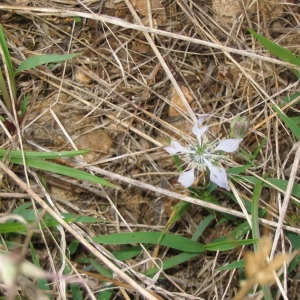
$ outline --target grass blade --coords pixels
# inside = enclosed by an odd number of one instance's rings
[[[12,110],[12,106],[9,94],[7,87],[5,83],[4,77],[3,75],[1,65],[0,67],[0,91],[2,92],[2,96],[7,109],[11,112]]]
[[[27,159],[26,161],[26,165],[37,169],[54,173],[82,180],[100,184],[107,187],[116,188],[117,186],[111,183],[106,180],[91,174],[87,173],[87,172],[70,167],[61,165],[55,163],[42,160],[38,159]],[[10,162],[16,164],[20,165],[24,165],[23,159],[14,157],[10,159]]]
[[[163,264],[162,269],[165,270],[175,267],[194,258],[198,256],[200,254],[190,253],[181,253],[179,254],[174,256],[170,258],[163,261]],[[146,275],[149,276],[157,273],[160,270],[156,267],[153,267],[146,272]]]
[[[183,237],[165,233],[163,239],[160,232],[131,232],[129,233],[119,233],[101,236],[99,236],[93,239],[96,242],[104,244],[131,244],[140,243],[153,244],[157,245],[157,244],[172,248],[178,250],[191,253],[200,253],[206,250],[213,251],[225,251],[230,250],[238,246],[243,245],[247,245],[252,244],[255,240],[232,240],[234,241],[226,240],[217,240],[212,243],[205,245]]]
[[[20,64],[20,65],[16,71],[16,73],[20,73],[20,72],[28,70],[44,64],[51,63],[55,63],[65,61],[79,55],[79,53],[74,53],[76,54],[65,54],[61,55],[53,54],[39,55],[30,57]]]
[[[193,241],[187,238],[166,233],[161,240],[161,232],[128,232],[126,233],[119,233],[107,235],[100,236],[93,238],[94,242],[105,244],[132,244],[139,243],[154,244],[156,245],[159,240],[159,244],[168,247],[186,252],[199,253],[203,252],[205,249],[203,244]]]
[[[259,43],[262,45],[271,52],[271,53],[279,58],[284,61],[292,64],[296,66],[300,67],[300,61],[292,52],[285,48],[269,40],[263,36],[260,35],[254,31],[250,29],[247,30],[259,41]],[[298,78],[300,78],[300,71],[295,69],[293,71]]]
[[[24,157],[27,159],[56,159],[61,158],[72,157],[80,155],[83,155],[89,152],[88,150],[74,150],[70,151],[52,152],[48,152],[28,151],[24,151]],[[22,158],[23,156],[21,151],[19,150],[14,150],[0,149],[0,160],[4,157],[13,158]]]
[[[3,52],[4,59],[7,66],[8,71],[10,76],[13,76],[14,70],[13,72],[13,67],[9,51],[5,36],[3,30],[3,28],[0,24],[0,46]]]
[[[293,133],[298,140],[299,142],[300,140],[300,127],[291,119],[285,114],[282,111],[279,107],[275,106],[273,106],[274,109],[280,117],[285,123]]]
[[[7,100],[6,99],[5,103],[10,112],[12,103],[8,105],[6,102],[9,101],[13,103],[15,103],[16,99],[16,86],[14,78],[14,73],[13,66],[8,47],[5,36],[3,30],[3,28],[0,24],[0,53],[2,53],[5,64],[8,72],[8,76],[7,81],[8,79],[10,83],[10,87],[13,99]],[[1,79],[2,88],[1,86],[2,93],[4,89],[5,90],[6,89],[2,86],[4,85],[6,86],[4,81],[3,80],[3,76],[1,73],[2,79]],[[1,72],[2,74],[2,69]]]

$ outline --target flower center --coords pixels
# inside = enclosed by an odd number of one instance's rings
[[[203,155],[206,149],[205,147],[201,146],[197,146],[196,148],[195,155]]]
[[[215,153],[214,149],[215,147],[214,143],[207,143],[203,145],[196,144],[198,145],[191,145],[187,147],[187,151],[184,156],[185,156],[186,161],[190,163],[191,166],[198,167],[206,167],[208,161],[215,165],[221,160],[224,158],[224,155],[219,154]]]

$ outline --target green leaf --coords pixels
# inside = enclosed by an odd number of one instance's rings
[[[250,229],[248,222],[244,222],[241,224],[235,229],[230,233],[229,237],[224,236],[216,239],[210,244],[215,245],[219,244],[218,243],[220,244],[227,241],[232,248],[233,245],[238,246],[241,241],[242,243],[242,239]]]
[[[174,256],[170,258],[163,261],[162,265],[162,269],[164,270],[172,268],[177,266],[189,260],[198,256],[200,254],[190,253],[181,253],[179,254]],[[155,274],[160,270],[156,267],[153,267],[146,272],[146,275],[149,276],[153,274]]]
[[[239,260],[221,267],[216,269],[219,271],[224,271],[231,270],[235,269],[242,268],[245,266],[245,261],[243,260]]]
[[[190,206],[191,203],[190,203],[183,201],[179,201],[172,209],[172,213],[170,218],[168,221],[167,225],[169,226],[173,224],[182,218],[182,216],[187,210]]]
[[[53,152],[49,152],[29,151],[24,151],[22,156],[22,151],[18,150],[14,150],[0,149],[0,159],[4,158],[22,158],[24,154],[25,159],[52,159],[63,158],[72,157],[80,155],[83,155],[90,152],[89,150],[75,150],[69,151]]]
[[[256,239],[259,239],[260,237],[260,230],[258,218],[259,218],[258,211],[259,213],[259,201],[261,193],[262,183],[263,183],[260,179],[256,185],[255,184],[254,190],[252,196],[251,214],[252,230],[252,237]],[[258,247],[255,243],[254,246],[255,251],[257,251],[257,247]]]
[[[96,242],[103,244],[131,244],[140,243],[153,244],[157,245],[157,244],[172,248],[178,250],[187,252],[200,253],[204,251],[204,245],[186,238],[166,233],[161,240],[161,232],[131,232],[129,233],[118,233],[107,235],[99,236],[92,239]]]
[[[274,178],[266,178],[265,181],[267,181],[263,183],[263,186],[271,187],[271,185],[274,185],[280,189],[284,191],[285,191],[287,187],[288,181]],[[240,179],[247,182],[251,182],[255,185],[257,185],[259,181],[259,179],[255,177],[251,176],[244,176],[244,177]],[[298,183],[294,183],[292,191],[292,195],[296,197],[300,197],[300,184]],[[269,185],[268,183],[269,181]]]
[[[284,61],[292,64],[296,66],[300,67],[300,61],[292,52],[285,48],[273,42],[272,42],[263,36],[260,35],[254,31],[250,29],[247,30],[267,49],[274,55]],[[297,77],[300,78],[300,71],[295,69],[294,68],[294,72]]]
[[[90,258],[91,259],[88,259],[91,265],[97,272],[106,277],[111,278],[113,277],[113,272],[110,270],[104,267],[103,264],[102,264],[94,259]]]
[[[12,213],[14,214],[18,214],[22,216],[23,216],[23,215],[26,211],[28,208],[32,206],[32,203],[30,202],[26,202],[18,206],[14,209]]]
[[[70,286],[70,290],[72,297],[72,299],[76,300],[80,300],[84,299],[83,296],[83,292],[81,290],[80,286],[77,284],[71,283]]]
[[[300,255],[298,255],[289,263],[288,270],[289,273],[295,270],[300,264]]]
[[[113,294],[114,290],[108,286],[108,288],[107,286],[108,290],[106,290],[99,292],[98,297],[97,295],[97,300],[108,300],[115,299],[115,297],[113,297]]]
[[[215,216],[211,214],[210,214],[201,221],[193,235],[192,238],[193,241],[196,241],[202,234],[209,225],[211,222],[211,221],[215,219]]]
[[[1,90],[3,100],[6,106],[7,110],[11,112],[12,110],[12,102],[8,90],[5,80],[3,75],[1,65],[0,68],[0,92]]]
[[[296,116],[294,117],[289,118],[298,126],[300,126],[300,116]]]
[[[7,66],[8,71],[10,76],[13,76],[13,67],[9,51],[5,36],[3,29],[3,28],[0,24],[0,46],[2,49],[4,57],[5,62]]]
[[[39,55],[30,57],[21,63],[17,70],[16,69],[16,74],[26,70],[28,70],[44,64],[51,63],[56,63],[60,62],[65,61],[79,55],[80,54],[76,53],[74,54],[62,54],[64,55],[53,54]]]
[[[287,237],[290,241],[292,245],[294,250],[296,250],[300,249],[300,238],[299,234],[291,232],[286,232],[286,235]]]
[[[274,109],[280,117],[285,123],[293,133],[300,142],[300,127],[291,119],[287,116],[282,111],[279,107],[274,105],[273,107]]]
[[[143,248],[142,250],[141,246],[132,246],[134,247],[130,247],[124,248],[120,250],[112,252],[112,253],[116,259],[121,260],[119,261],[124,261],[132,258],[138,255],[142,252]]]
[[[36,212],[32,209],[26,209],[26,206],[22,206],[22,209],[18,208],[13,211],[13,214],[21,216],[27,223],[25,224],[17,222],[12,219],[10,219],[4,223],[0,223],[0,233],[7,233],[26,232],[28,226],[36,221],[37,217]],[[85,216],[77,215],[66,213],[62,213],[62,216],[65,222],[70,223],[70,222],[75,223],[95,223],[100,221],[98,219],[90,216]],[[41,227],[44,228],[53,227],[59,225],[59,222],[49,215],[47,213],[43,218],[41,223]],[[31,205],[31,202],[25,204]]]
[[[205,245],[205,249],[208,251],[228,251],[240,246],[250,245],[258,241],[255,239],[248,239],[246,240],[229,240],[212,243]]]
[[[23,233],[27,232],[28,227],[26,227],[31,225],[29,224],[33,222],[28,222],[28,225],[22,223],[16,222],[12,222],[8,221],[8,222],[0,224],[0,232],[1,234],[6,233]],[[41,227],[44,228],[49,227],[53,227],[59,225],[59,224],[56,220],[52,219],[50,220],[44,220],[44,222]],[[68,222],[68,220],[64,220],[67,222]]]
[[[289,103],[297,98],[299,98],[298,100],[300,100],[300,94],[300,93],[294,93],[296,94],[289,95],[282,98],[282,99],[285,103]],[[296,103],[299,101],[295,102]]]
[[[76,23],[80,23],[82,20],[82,18],[78,16],[73,16],[73,18]]]
[[[69,255],[71,256],[77,252],[78,250],[78,246],[79,248],[80,242],[78,240],[75,240],[71,241],[71,242],[68,247]]]
[[[67,213],[61,213],[61,214],[64,218],[65,219],[69,220],[69,222],[76,223],[99,223],[101,222],[106,223],[106,221],[104,220],[100,220],[97,218],[89,216],[79,215],[75,215]]]
[[[205,245],[202,244],[183,237],[170,234],[165,234],[161,240],[161,232],[131,232],[129,233],[119,233],[101,236],[93,238],[94,241],[103,244],[132,244],[136,243],[157,244],[172,248],[178,250],[191,253],[200,253],[205,250],[214,251],[227,251],[241,245],[247,245],[251,244],[255,242],[254,240],[229,240],[225,239],[216,241],[212,243]]]
[[[10,81],[10,87],[12,95],[12,99],[10,99],[10,95],[8,93],[8,88],[5,83],[1,67],[0,70],[0,88],[3,94],[5,104],[10,112],[11,110],[12,105],[16,100],[16,87],[12,62],[5,36],[4,33],[3,28],[0,24],[0,46],[2,50],[3,58],[7,67],[8,72],[8,76],[7,80]]]
[[[66,176],[73,178],[87,181],[100,184],[107,187],[116,188],[117,186],[111,183],[106,180],[91,174],[87,173],[87,172],[70,167],[61,165],[55,163],[42,160],[38,159],[34,159],[30,158],[31,159],[26,159],[26,164],[28,167],[32,167],[37,169],[54,173]],[[24,161],[20,158],[12,157],[11,159],[10,157],[10,162],[15,164],[24,165]]]
[[[32,243],[30,241],[30,250],[33,264],[38,267],[42,269],[42,266],[40,265],[38,256],[36,252]],[[46,291],[50,293],[50,289],[49,284],[47,280],[43,278],[39,278],[38,280],[37,278],[37,284],[40,289]],[[48,297],[49,295],[51,300],[52,299],[54,298],[48,294]]]
[[[21,223],[13,223],[8,222],[4,223],[0,223],[0,232],[1,234],[8,233],[16,233],[27,232],[27,228],[28,229],[25,224]]]
[[[26,112],[29,100],[29,95],[26,95],[22,101],[20,107],[21,117],[24,116],[24,115]]]

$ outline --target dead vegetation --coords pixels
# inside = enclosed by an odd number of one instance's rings
[[[176,181],[178,173],[171,157],[162,149],[169,144],[169,137],[183,140],[185,135],[190,135],[195,114],[211,114],[211,134],[215,139],[229,136],[230,122],[237,116],[246,116],[250,123],[250,129],[242,145],[244,152],[253,153],[265,138],[265,144],[255,159],[255,165],[247,170],[244,174],[289,180],[291,167],[295,159],[295,138],[272,111],[272,103],[283,104],[282,98],[299,91],[299,85],[288,65],[271,56],[248,32],[246,28],[252,28],[272,40],[298,54],[300,37],[299,26],[299,4],[295,1],[232,1],[214,0],[209,1],[109,0],[100,1],[78,0],[52,1],[6,0],[0,7],[0,17],[15,66],[31,55],[46,54],[81,53],[77,57],[63,64],[43,66],[21,74],[18,79],[18,100],[30,94],[30,105],[17,133],[8,134],[0,127],[0,148],[33,150],[46,151],[58,151],[74,149],[90,149],[90,153],[67,162],[72,166],[90,171],[119,185],[121,189],[108,189],[56,175],[28,170],[28,187],[25,189],[6,173],[2,173],[0,194],[2,215],[10,214],[16,207],[30,199],[43,207],[47,205],[57,213],[68,212],[94,216],[105,223],[70,226],[54,235],[49,231],[31,235],[41,264],[45,270],[58,271],[63,265],[61,256],[67,255],[63,239],[68,245],[77,231],[80,241],[108,233],[145,230],[163,231],[176,203],[181,199],[194,203],[178,222],[170,228],[171,232],[190,238],[199,224],[210,213],[204,202],[193,200]],[[84,257],[93,255],[116,274],[114,299],[157,299],[232,299],[238,290],[240,279],[237,271],[219,271],[218,267],[240,260],[244,249],[239,248],[226,252],[207,252],[160,274],[160,278],[148,284],[142,274],[153,264],[150,258],[156,257],[162,260],[172,257],[174,250],[159,249],[155,257],[152,249],[143,251],[140,255],[124,262],[119,261],[108,253],[120,249],[116,244],[105,248],[92,242],[89,249],[79,247],[68,263],[75,273],[86,274],[88,283],[82,288],[87,299],[97,299],[93,293],[105,288],[105,281],[96,270],[84,271]],[[241,209],[220,189],[214,192],[222,205],[214,208],[216,216],[212,224],[200,238],[200,242],[207,243],[230,233],[234,226],[232,222],[218,223],[218,212],[244,218]],[[279,189],[264,189],[259,203],[267,209],[271,217],[263,222],[273,233],[279,218],[280,204],[284,196]],[[293,198],[295,204],[287,207],[287,216],[294,216],[293,221],[287,220],[284,225],[299,233],[299,199]],[[236,181],[235,190],[241,198],[252,199],[253,185]],[[286,294],[292,300],[299,286],[292,274],[285,274]],[[55,299],[67,299],[63,286],[56,284],[51,287]],[[16,176],[26,182],[25,168],[8,165]],[[284,109],[288,116],[299,116],[299,103]],[[278,245],[280,252],[289,252],[290,246],[282,234]],[[232,166],[244,165],[245,161],[238,155],[232,157]],[[25,239],[22,235],[14,243],[22,245]],[[21,296],[26,295],[26,288],[19,290]],[[300,180],[297,173],[294,182]],[[27,295],[31,300],[37,296]]]

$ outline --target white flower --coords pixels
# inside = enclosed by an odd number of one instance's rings
[[[186,147],[182,146],[179,142],[172,140],[169,146],[164,149],[171,155],[177,154],[181,155],[188,163],[187,171],[181,173],[178,182],[180,183],[186,188],[190,187],[193,183],[195,178],[195,170],[198,169],[208,168],[210,173],[210,180],[220,187],[230,190],[225,169],[220,165],[220,161],[226,157],[222,153],[223,151],[229,153],[237,150],[242,139],[226,139],[219,142],[205,143],[204,144],[202,136],[207,130],[209,126],[201,126],[208,115],[204,115],[198,119],[192,130],[195,135],[197,140],[197,144],[191,144]]]

